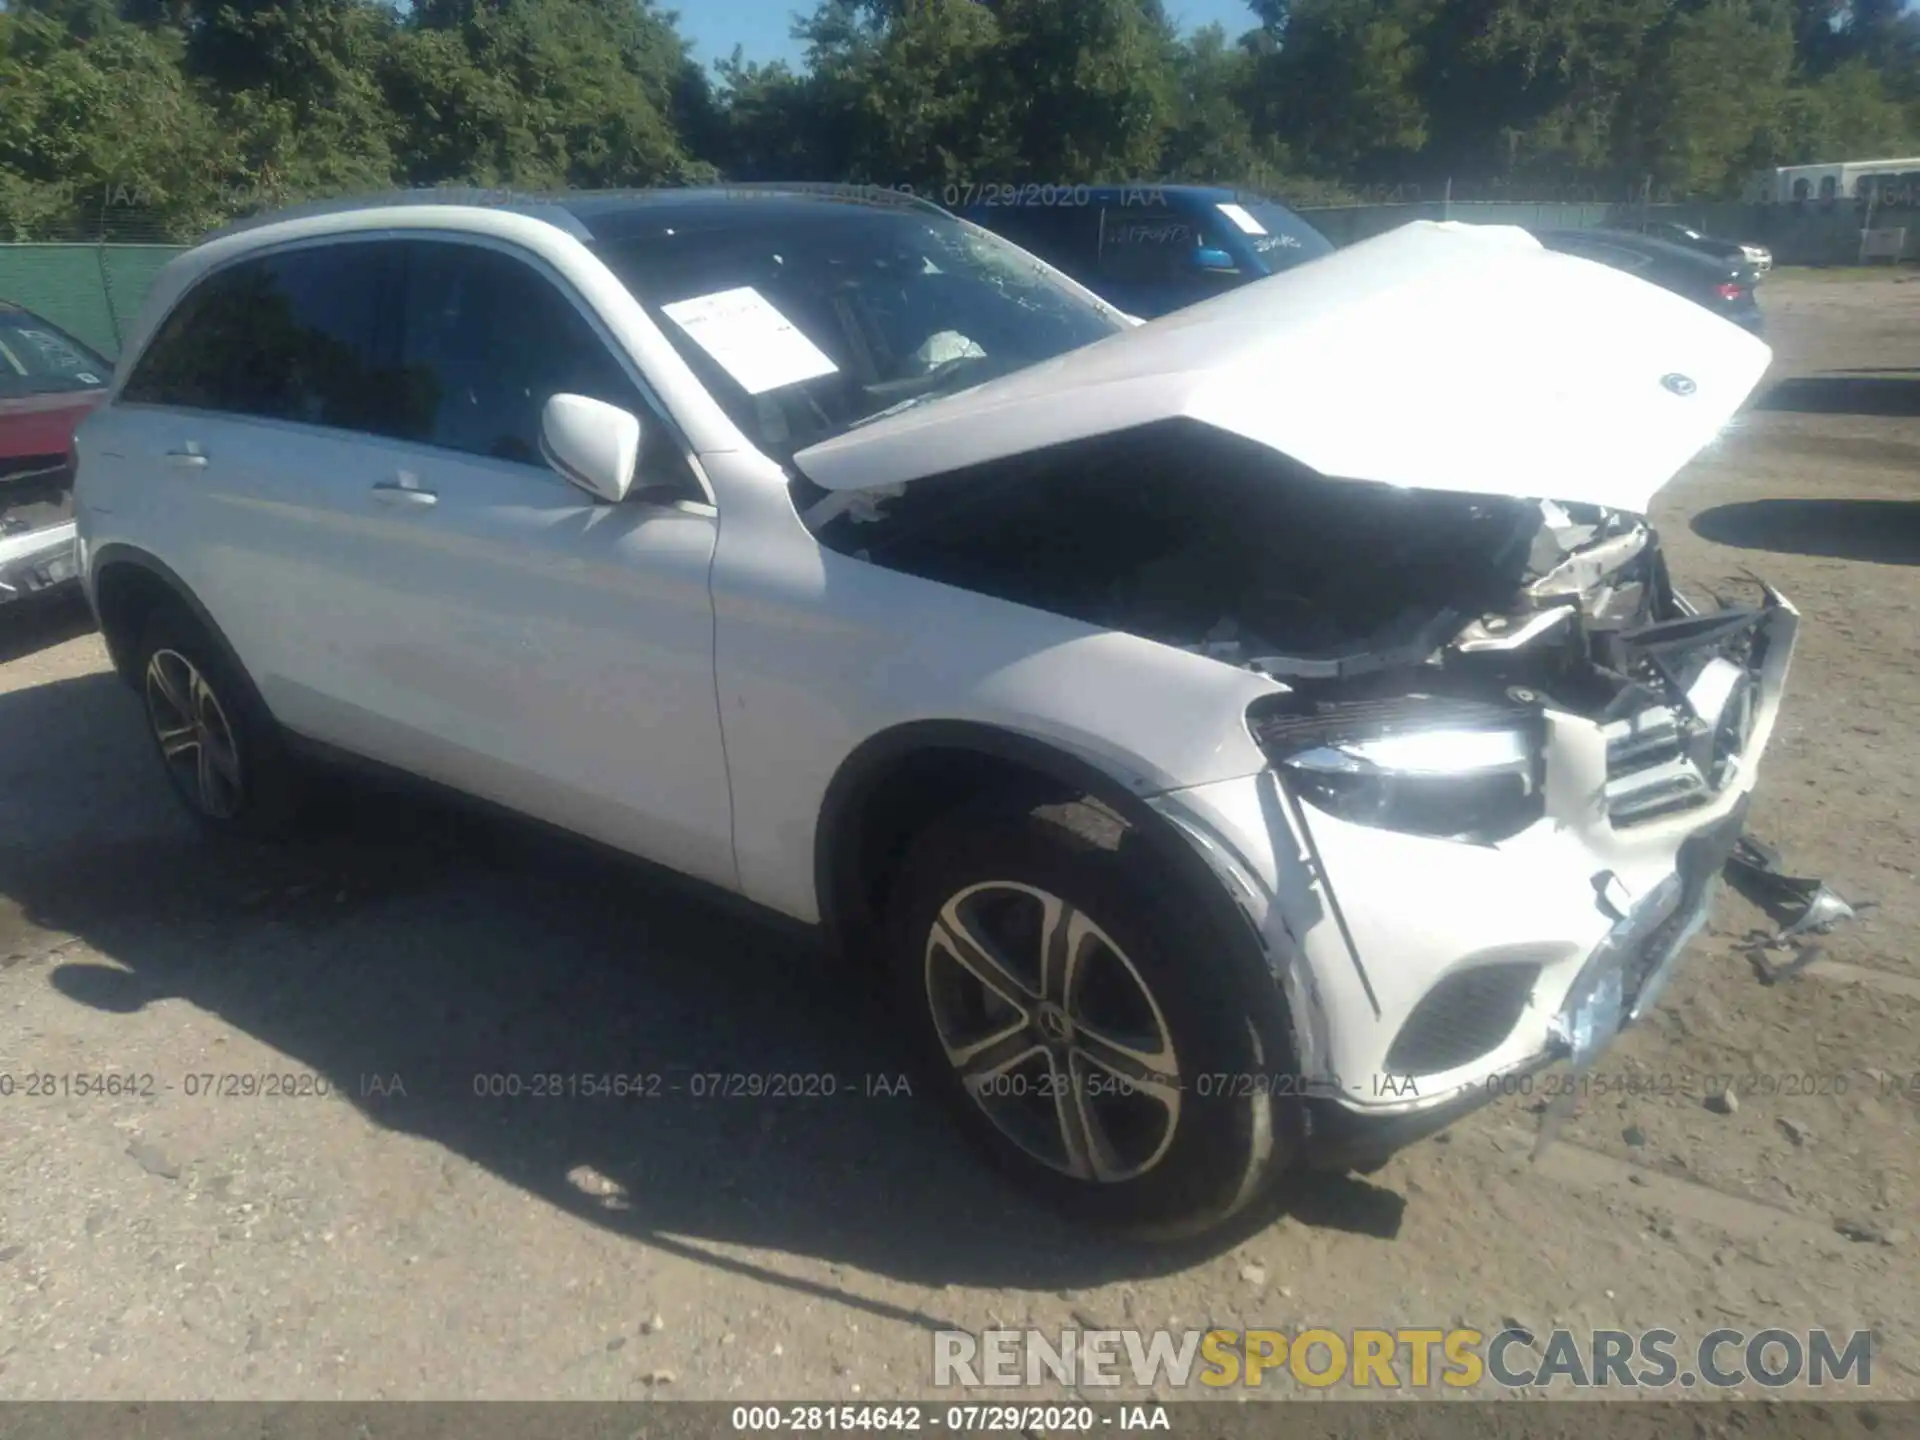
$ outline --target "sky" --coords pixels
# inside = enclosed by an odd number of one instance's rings
[[[748,61],[761,62],[784,59],[797,65],[802,58],[801,49],[789,36],[795,12],[812,13],[812,0],[664,0],[662,8],[678,10],[680,32],[693,40],[696,56],[703,65],[727,57],[738,43]],[[1171,0],[1167,11],[1188,30],[1219,22],[1233,37],[1253,27],[1252,13],[1245,0]]]
[[[741,45],[746,60],[763,63],[782,58],[798,66],[802,51],[789,34],[795,12],[812,13],[812,0],[665,0],[663,8],[678,10],[680,31],[694,42],[696,57],[705,65],[728,56],[736,44]],[[1233,38],[1253,27],[1252,13],[1246,0],[1170,0],[1167,11],[1188,31],[1219,22]],[[1920,9],[1920,0],[1908,0],[1908,10]]]

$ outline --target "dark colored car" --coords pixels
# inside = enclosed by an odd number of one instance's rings
[[[1763,275],[1772,267],[1772,254],[1766,247],[1712,236],[1685,224],[1667,221],[1651,221],[1624,228],[1704,254],[1738,263],[1744,262],[1753,266],[1757,274]]]
[[[1330,253],[1334,247],[1309,221],[1279,202],[1224,188],[1169,185],[1045,187],[1037,194],[1023,190],[1001,202],[961,206],[959,214],[1031,251],[1125,312],[1150,319]]]
[[[23,307],[0,300],[0,603],[74,579],[71,447],[76,426],[105,395],[114,365],[64,330]]]
[[[1753,333],[1760,334],[1764,326],[1756,297],[1757,276],[1752,263],[1712,257],[1652,236],[1631,231],[1598,228],[1538,231],[1535,236],[1548,248],[1623,270],[1692,300]]]

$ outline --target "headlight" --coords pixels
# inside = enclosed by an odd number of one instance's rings
[[[1295,695],[1264,701],[1248,718],[1255,737],[1302,801],[1349,822],[1424,836],[1489,844],[1519,833],[1541,817],[1541,718],[1534,708],[1414,694],[1383,700],[1314,702]]]

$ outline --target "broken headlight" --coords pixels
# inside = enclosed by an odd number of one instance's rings
[[[1533,708],[1430,695],[1409,695],[1374,700],[1312,701],[1299,696],[1277,697],[1248,717],[1255,737],[1299,799],[1348,822],[1425,836],[1489,844],[1521,832],[1543,815],[1540,715]]]

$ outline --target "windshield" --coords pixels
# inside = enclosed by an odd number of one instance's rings
[[[881,416],[959,391],[1124,330],[1121,318],[1040,271],[1032,256],[956,218],[916,209],[845,204],[740,201],[684,213],[663,207],[656,226],[598,244],[595,249],[628,287],[746,435],[783,463],[796,451]]]
[[[1257,199],[1240,199],[1234,204],[1261,233],[1256,233],[1232,211],[1226,212],[1236,231],[1235,237],[1266,273],[1274,273],[1331,253],[1334,247],[1326,237],[1300,215],[1276,202]]]
[[[0,309],[0,398],[87,391],[104,387],[112,375],[112,364],[57,328],[26,311]]]

